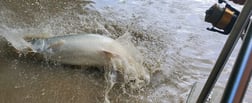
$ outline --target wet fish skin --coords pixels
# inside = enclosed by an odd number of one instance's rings
[[[118,43],[114,40],[105,36],[93,34],[79,35],[81,34],[77,35],[73,35],[59,36],[48,38],[39,39],[35,39],[29,42],[32,44],[32,49],[38,53],[42,54],[47,58],[51,60],[57,61],[62,63],[76,65],[105,65],[109,59],[113,56],[120,55],[126,55],[124,48]]]
[[[60,63],[73,65],[77,65],[100,66],[104,66],[111,65],[112,61],[118,72],[123,75],[123,80],[130,83],[130,85],[137,85],[134,88],[140,87],[144,85],[149,84],[150,76],[147,69],[143,67],[142,62],[137,61],[133,54],[128,51],[133,48],[126,48],[121,44],[117,41],[111,38],[104,36],[96,34],[78,34],[74,35],[70,35],[60,36],[45,38],[39,38],[28,41],[32,46],[33,51],[37,53],[42,54],[49,60],[56,61]]]

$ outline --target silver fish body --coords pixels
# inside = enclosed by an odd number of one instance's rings
[[[50,60],[56,61],[67,64],[78,65],[105,65],[109,60],[112,56],[123,55],[127,54],[124,49],[119,43],[112,39],[105,36],[92,34],[88,34],[84,35],[74,35],[58,36],[50,38],[40,39],[35,39],[29,42],[32,44],[32,48],[38,53],[40,53]]]
[[[123,45],[119,42],[111,38],[105,36],[93,34],[84,34],[82,35],[73,35],[59,36],[47,38],[35,39],[28,41],[32,46],[33,51],[40,54],[43,54],[45,58],[52,61],[56,61],[64,64],[77,65],[101,66],[111,66],[118,72],[123,75],[123,79],[125,83],[131,83],[132,88],[136,88],[140,87],[149,83],[150,79],[149,71],[143,65],[142,61],[138,61],[136,55],[139,53],[131,52],[135,47],[127,48],[126,49],[126,45]]]

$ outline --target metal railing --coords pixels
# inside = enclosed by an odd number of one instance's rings
[[[230,77],[229,81],[225,90],[221,103],[240,103],[246,90],[246,87],[249,81],[249,77],[251,76],[251,69],[252,69],[250,65],[252,65],[250,62],[252,61],[251,52],[252,52],[250,46],[252,46],[252,35],[252,31],[251,24],[249,28],[249,29],[242,45],[242,47],[238,56]],[[220,75],[220,74],[229,58],[237,42],[241,36],[242,32],[246,26],[249,20],[250,14],[251,16],[252,6],[252,0],[247,0],[230,34],[217,60],[215,65],[204,86],[201,92],[197,101],[197,103],[204,103],[207,99],[215,84]]]
[[[249,83],[252,72],[252,27],[250,24],[248,30],[248,31],[244,40],[241,48],[236,61],[235,63],[232,71],[228,82],[226,87],[222,98],[221,103],[242,103],[242,100],[246,91],[247,87]]]

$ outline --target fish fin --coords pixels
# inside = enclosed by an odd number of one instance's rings
[[[65,42],[64,40],[61,40],[57,41],[47,47],[47,49],[55,49],[63,45]]]
[[[110,51],[106,50],[102,50],[102,53],[105,54],[106,57],[110,59],[115,57],[119,57],[119,55]]]

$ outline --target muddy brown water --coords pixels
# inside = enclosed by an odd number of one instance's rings
[[[151,83],[141,91],[133,92],[124,92],[123,88],[114,87],[109,94],[109,100],[113,103],[185,103],[188,95],[192,86],[196,82],[204,82],[209,74],[227,37],[226,36],[204,30],[211,25],[204,22],[204,13],[216,0],[188,0],[183,2],[175,0],[96,0],[92,1],[78,0],[64,0],[0,0],[0,35],[8,35],[12,42],[18,43],[22,43],[16,38],[27,34],[50,34],[55,36],[82,33],[95,33],[105,35],[115,39],[122,35],[126,32],[130,32],[133,37],[131,41],[135,45],[145,58],[144,64],[151,72]],[[27,58],[20,57],[11,51],[4,40],[1,39],[0,50],[0,103],[99,103],[104,102],[104,93],[106,83],[102,72],[95,69],[82,69],[70,67],[60,64],[48,63],[44,61],[38,61]],[[220,79],[217,84],[218,87],[223,89],[239,48],[236,48],[222,74]],[[243,103],[249,103],[252,99],[252,89],[250,85]]]

